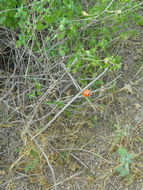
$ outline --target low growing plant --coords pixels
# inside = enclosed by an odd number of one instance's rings
[[[31,149],[29,153],[29,157],[31,157],[30,162],[25,168],[25,172],[27,172],[36,168],[38,165],[40,161],[39,153],[35,150],[33,149]]]
[[[41,83],[35,80],[34,85],[34,90],[32,92],[28,93],[28,97],[31,99],[36,98],[38,96],[43,94],[42,90],[42,86]]]
[[[118,153],[120,160],[120,165],[122,166],[120,166],[116,169],[120,176],[124,177],[130,174],[130,170],[129,167],[132,162],[133,162],[132,158],[133,160],[133,155],[129,153],[128,152],[125,148],[120,148],[118,149]]]

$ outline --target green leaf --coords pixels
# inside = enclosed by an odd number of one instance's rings
[[[35,169],[40,160],[38,159],[40,158],[37,158],[33,160],[30,164],[25,167],[25,172],[28,172],[30,170]]]
[[[85,52],[87,56],[91,56],[91,52],[88,50],[85,51]]]
[[[41,23],[43,22],[39,22],[37,23],[36,24],[36,28],[38,31],[42,31],[45,27],[46,26]]]
[[[15,153],[16,152],[18,153],[23,149],[19,147],[15,149]]]
[[[70,154],[68,153],[70,152],[66,152],[62,151],[63,152],[60,152],[61,157],[65,160],[69,159]]]
[[[35,88],[40,90],[42,87],[40,83],[41,82],[36,82],[35,84]]]
[[[43,92],[41,91],[36,91],[37,95],[39,96],[43,94]]]
[[[129,173],[129,170],[125,169],[124,166],[122,166],[116,169],[119,173],[121,177],[125,177],[125,176],[129,175],[130,171]]]
[[[59,107],[63,107],[65,104],[63,101],[59,100],[54,103]]]
[[[16,43],[16,48],[18,48],[22,46],[23,44],[21,40],[17,40]]]
[[[129,164],[133,162],[132,158],[133,160],[133,155],[132,154],[128,154],[126,160],[128,164],[129,162]]]
[[[65,27],[62,23],[59,27],[60,31],[64,31],[65,29]]]
[[[48,105],[53,105],[55,103],[51,101],[47,101],[47,102],[44,103]]]
[[[94,66],[98,66],[100,64],[96,61],[89,63]]]
[[[32,149],[31,148],[30,153],[33,157],[39,157],[39,156],[38,152]]]
[[[63,0],[63,3],[68,6],[69,4],[68,0]]]
[[[119,148],[118,150],[118,154],[121,156],[126,156],[128,154],[127,150],[123,148]]]
[[[66,117],[70,117],[72,113],[69,111],[65,110],[64,112]]]
[[[65,56],[65,51],[61,49],[59,52],[61,56]]]
[[[46,26],[47,26],[53,23],[55,18],[56,17],[52,17],[52,15],[45,15],[44,18],[45,23],[46,21]]]
[[[36,96],[35,92],[31,92],[33,93],[29,93],[28,96],[30,99],[37,97]]]

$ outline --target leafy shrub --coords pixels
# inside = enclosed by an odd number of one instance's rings
[[[73,1],[67,0],[40,0],[42,1],[35,0],[30,3],[25,0],[20,1],[16,0],[0,0],[0,7],[1,25],[11,28],[18,32],[18,39],[16,43],[17,47],[25,46],[26,47],[32,47],[33,52],[38,52],[42,54],[46,51],[51,61],[54,62],[64,57],[64,62],[70,72],[77,76],[78,80],[83,86],[87,84],[89,79],[94,77],[105,68],[108,67],[112,70],[120,69],[121,65],[121,58],[114,54],[112,50],[118,41],[124,41],[139,34],[135,27],[138,25],[142,25],[142,17],[139,12],[140,6],[139,2],[127,0],[113,1],[107,0],[87,1],[88,6],[85,6],[83,2],[74,0]],[[42,41],[38,34],[42,34]],[[134,26],[131,29],[130,26]]]

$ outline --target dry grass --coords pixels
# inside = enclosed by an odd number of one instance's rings
[[[35,54],[29,49],[15,48],[16,34],[3,28],[0,33],[1,37],[1,54],[4,58],[7,65],[1,68],[0,83],[0,139],[1,145],[0,156],[0,163],[1,167],[0,174],[0,189],[44,189],[58,190],[67,189],[83,189],[111,190],[120,189],[141,190],[143,186],[143,164],[142,149],[143,143],[142,100],[143,96],[141,90],[142,86],[142,65],[137,69],[134,60],[131,64],[126,60],[128,70],[117,73],[120,77],[113,73],[106,75],[106,84],[100,89],[93,93],[92,98],[92,102],[82,97],[81,92],[84,90],[79,86],[75,77],[71,75],[65,67],[62,58],[53,64],[48,58],[47,54],[41,55],[39,61],[39,53]],[[130,168],[130,175],[123,178],[115,171],[119,164],[119,157],[116,150],[121,147],[126,148],[130,153],[134,154],[134,158]],[[36,82],[40,83],[40,90],[42,94],[33,98],[29,98],[30,94],[36,91]],[[131,51],[132,56],[134,53],[138,55],[138,61],[142,60],[142,56],[136,53],[143,43],[137,45],[135,43]],[[50,104],[49,101],[62,101],[62,105],[56,104]],[[110,88],[110,84],[117,82],[116,88]],[[87,87],[91,86],[99,78],[95,78]],[[129,55],[125,54],[125,59],[128,59]],[[99,77],[103,77],[106,73],[102,73]]]

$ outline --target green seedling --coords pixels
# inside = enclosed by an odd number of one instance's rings
[[[42,90],[42,86],[41,86],[40,82],[36,81],[34,85],[34,90],[30,93],[28,95],[29,98],[32,99],[37,97],[38,96],[43,94]]]
[[[31,151],[30,149],[30,155],[32,159],[31,160],[30,164],[28,164],[25,168],[25,172],[27,172],[31,170],[35,169],[40,161],[39,155],[38,152],[32,149]]]
[[[60,155],[63,160],[68,161],[70,158],[70,153],[68,152],[63,151],[59,153],[61,154]]]
[[[130,170],[129,167],[132,162],[133,162],[132,158],[133,160],[133,155],[128,153],[128,152],[127,150],[123,148],[119,148],[118,150],[118,154],[120,158],[120,162],[121,166],[120,166],[116,169],[118,173],[119,171],[120,176],[124,177],[130,174]]]

